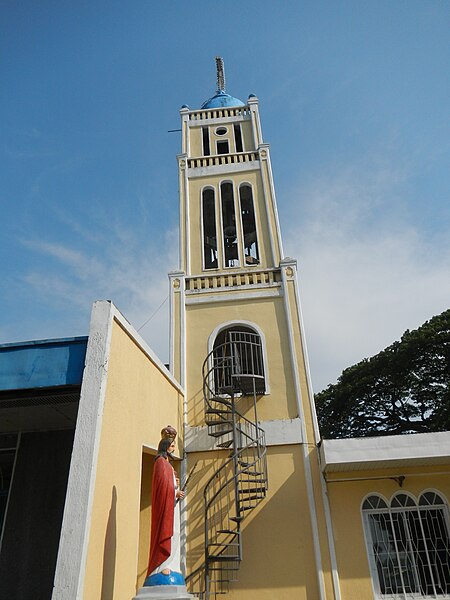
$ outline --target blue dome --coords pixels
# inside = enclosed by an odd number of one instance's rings
[[[203,109],[216,108],[229,107],[244,106],[245,104],[239,99],[235,98],[219,89],[213,97],[204,102],[201,108]]]

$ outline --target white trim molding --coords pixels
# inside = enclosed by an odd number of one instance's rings
[[[97,302],[93,305],[85,365],[68,482],[55,575],[52,600],[78,600],[82,598],[94,491],[103,409],[108,371],[108,361],[112,332],[113,308],[111,302]]]
[[[301,423],[299,418],[293,419],[285,419],[258,422],[258,424],[265,433],[266,446],[274,446],[299,444],[303,442]],[[185,448],[186,452],[197,452],[202,451],[221,450],[216,445],[216,439],[208,435],[208,430],[207,426],[199,426],[197,427],[187,426],[185,432]]]
[[[229,293],[233,288],[222,288],[223,292],[228,291],[228,294],[220,292],[208,295],[206,294],[193,295],[189,294],[186,298],[186,305],[234,301],[252,300],[272,297],[279,297],[283,296],[283,292],[280,286],[264,286],[271,289],[261,289],[261,291],[242,293]],[[257,286],[253,286],[254,289]]]
[[[305,418],[301,393],[297,354],[295,344],[292,315],[287,287],[288,283],[287,266],[280,262],[281,268],[285,314],[287,324],[290,354],[291,366],[293,374],[295,394],[297,403],[298,414],[301,421],[303,443],[302,446],[305,470],[305,477],[309,509],[310,521],[312,530],[314,551],[317,574],[317,580],[320,600],[326,600],[326,594],[318,526],[318,520],[314,495],[311,464],[308,446],[308,438],[306,433]],[[294,314],[298,314],[295,310]]]
[[[260,169],[260,165],[259,161],[250,161],[248,162],[228,164],[200,167],[190,167],[187,169],[187,173],[190,178],[202,177],[226,173],[231,173],[249,171],[255,171]]]
[[[321,467],[325,473],[396,467],[403,467],[421,465],[433,465],[448,464],[450,460],[450,432],[436,432],[389,436],[327,440],[323,440],[320,449]]]

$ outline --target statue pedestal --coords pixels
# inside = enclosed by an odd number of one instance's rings
[[[147,586],[140,588],[137,594],[132,600],[196,600],[197,597],[187,592],[186,585],[157,585],[155,586]]]

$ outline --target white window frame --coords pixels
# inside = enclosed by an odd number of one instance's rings
[[[450,515],[448,502],[446,497],[440,490],[428,488],[421,492],[418,499],[412,494],[403,490],[396,493],[391,497],[390,501],[383,495],[375,492],[365,496],[361,504],[361,510],[365,540],[373,592],[375,600],[423,600],[427,599],[446,600],[450,599],[450,593],[442,594],[437,593],[424,595],[420,592],[407,592],[404,590],[398,593],[390,594],[383,594],[381,590],[377,567],[374,557],[373,548],[374,545],[368,516],[372,514],[388,514],[392,525],[392,513],[400,513],[404,514],[411,511],[423,512],[428,509],[435,507],[443,510],[444,521],[447,528],[447,534],[450,538]],[[419,505],[420,497],[429,492],[434,493],[441,499],[441,503],[433,505]],[[364,509],[363,506],[367,499],[374,497],[378,497],[386,504],[386,508]],[[392,501],[400,494],[408,496],[413,502],[413,506],[392,507]],[[429,557],[429,547],[425,544],[425,551],[428,561],[429,568],[431,564]],[[395,554],[398,560],[399,552],[397,545],[397,540],[394,538]],[[419,520],[420,525],[423,537],[425,539],[422,522]],[[407,535],[409,540],[409,529],[405,526]],[[431,575],[433,579],[433,570],[430,569]],[[420,588],[420,581],[418,578],[417,583]],[[403,588],[403,576],[401,575],[402,586]],[[414,555],[412,552],[411,556],[414,562]],[[415,561],[413,566],[416,567]],[[432,583],[434,588],[434,580]]]

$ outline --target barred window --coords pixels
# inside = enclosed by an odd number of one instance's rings
[[[450,534],[448,505],[442,496],[432,490],[421,494],[418,502],[409,494],[399,493],[394,496],[389,506],[381,496],[373,495],[365,500],[362,507],[370,566],[377,598],[397,600],[405,600],[420,598],[450,598]]]
[[[237,324],[222,330],[217,336],[214,343],[214,384],[216,393],[231,392],[245,395],[264,394],[266,389],[263,347],[260,335],[250,327]]]

